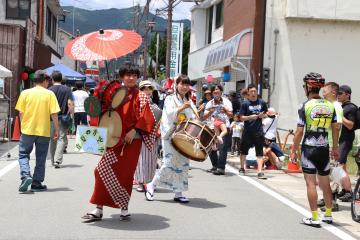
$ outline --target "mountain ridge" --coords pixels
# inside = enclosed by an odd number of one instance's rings
[[[73,33],[73,29],[75,36],[78,28],[80,35],[84,34],[102,29],[127,29],[134,30],[134,14],[135,10],[134,7],[118,9],[117,8],[103,9],[91,10],[70,6],[62,6],[68,13],[66,16],[65,22],[60,22],[59,26],[69,33]],[[148,21],[154,21],[156,24],[153,31],[157,31],[164,34],[166,28],[167,20],[159,16],[149,13]],[[138,25],[137,32],[143,34],[144,31],[145,17],[142,17],[141,21]],[[184,22],[184,28],[190,29],[191,22],[187,19],[176,21],[173,22]],[[74,29],[73,26],[73,15],[75,16],[74,19]],[[141,17],[142,13],[138,16]],[[74,10],[74,13],[71,12]]]

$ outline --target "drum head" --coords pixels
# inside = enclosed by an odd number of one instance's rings
[[[127,93],[127,89],[124,87],[120,87],[122,88],[117,89],[113,96],[112,97],[111,106],[114,110],[115,109],[120,106],[123,102]]]
[[[107,142],[106,146],[110,148],[113,147],[118,144],[119,141],[122,133],[122,122],[119,114],[115,111],[107,111],[101,116],[100,120],[99,127],[102,127],[107,128]]]
[[[171,141],[173,146],[179,153],[188,158],[195,161],[199,161],[201,162],[205,160],[207,156],[207,152],[202,149],[196,150],[194,147],[195,144],[194,139],[183,134],[175,134],[172,139]]]
[[[84,104],[85,112],[91,117],[99,117],[101,114],[101,106],[100,102],[97,97],[91,96],[87,98],[86,98],[84,102]]]

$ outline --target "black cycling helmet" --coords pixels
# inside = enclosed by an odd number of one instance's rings
[[[323,78],[321,74],[312,72],[310,72],[304,76],[303,81],[312,88],[316,88],[320,89],[320,88],[324,87],[325,83],[325,78]]]

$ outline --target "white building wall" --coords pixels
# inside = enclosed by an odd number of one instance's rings
[[[191,10],[191,22],[190,51],[188,58],[188,75],[190,79],[195,80],[200,80],[205,78],[206,76],[211,75],[215,78],[221,77],[222,71],[215,71],[204,73],[205,63],[209,52],[213,49],[218,47],[222,45],[223,33],[223,25],[217,29],[215,28],[216,14],[216,7],[214,6],[213,11],[213,15],[211,39],[211,43],[209,45],[207,42],[208,30],[208,11],[211,6],[217,4],[222,0],[207,0],[202,3],[198,6],[193,7]]]
[[[297,110],[301,102],[305,101],[306,97],[302,88],[302,79],[305,74],[312,71],[321,73],[326,79],[326,81],[334,81],[340,84],[347,84],[351,86],[353,91],[352,99],[356,104],[360,105],[360,84],[358,71],[360,47],[360,21],[347,21],[321,20],[306,18],[285,18],[285,14],[287,10],[287,0],[268,0],[266,31],[264,67],[270,67],[271,71],[270,84],[273,88],[270,100],[271,104],[281,115],[279,127],[287,129],[296,129]],[[274,79],[274,71],[275,29],[279,29],[276,62],[275,82]],[[357,10],[360,12],[360,5]]]
[[[61,63],[69,67],[70,68],[75,70],[75,60],[71,58],[64,54],[64,49],[68,42],[69,42],[72,40],[72,36],[65,32],[59,28],[57,42],[58,42],[58,46],[57,50],[60,55],[62,56],[61,61]]]
[[[191,21],[191,26],[190,47],[190,52],[196,51],[198,49],[203,48],[206,44],[206,33],[207,17],[207,13],[206,9],[197,9],[199,8],[192,10]]]
[[[285,16],[288,17],[305,18],[318,19],[341,20],[360,20],[360,1],[358,0],[287,0]]]
[[[6,19],[6,0],[0,0],[0,23],[11,24],[20,25],[24,27],[26,27],[26,21],[24,20]],[[32,21],[37,22],[37,5],[36,1],[30,1],[31,3],[31,10],[30,17]]]

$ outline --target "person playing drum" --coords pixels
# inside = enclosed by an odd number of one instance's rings
[[[195,107],[190,99],[190,79],[185,75],[180,75],[176,80],[176,90],[174,94],[168,96],[165,100],[161,122],[160,128],[161,132],[162,144],[164,152],[163,164],[159,170],[155,175],[151,183],[147,184],[147,189],[145,193],[146,199],[149,201],[153,201],[154,188],[161,187],[172,190],[175,194],[174,201],[182,203],[189,203],[189,199],[182,195],[182,192],[188,190],[188,181],[189,159],[177,152],[171,144],[171,137],[177,126],[179,124],[183,121],[195,118],[194,111]]]
[[[136,82],[140,74],[139,70],[130,65],[126,65],[120,69],[119,74],[127,91],[122,103],[113,110],[104,113],[107,114],[119,115],[122,126],[122,131],[117,144],[107,150],[98,164],[94,172],[95,178],[95,184],[93,194],[89,202],[96,205],[96,209],[84,215],[82,218],[87,220],[86,222],[101,220],[103,215],[103,206],[115,208],[121,208],[120,220],[129,220],[130,216],[128,213],[128,206],[131,195],[134,175],[143,141],[145,142],[147,147],[151,149],[154,143],[156,136],[155,119],[150,107],[150,102],[148,98],[144,93],[140,92],[136,86]]]

